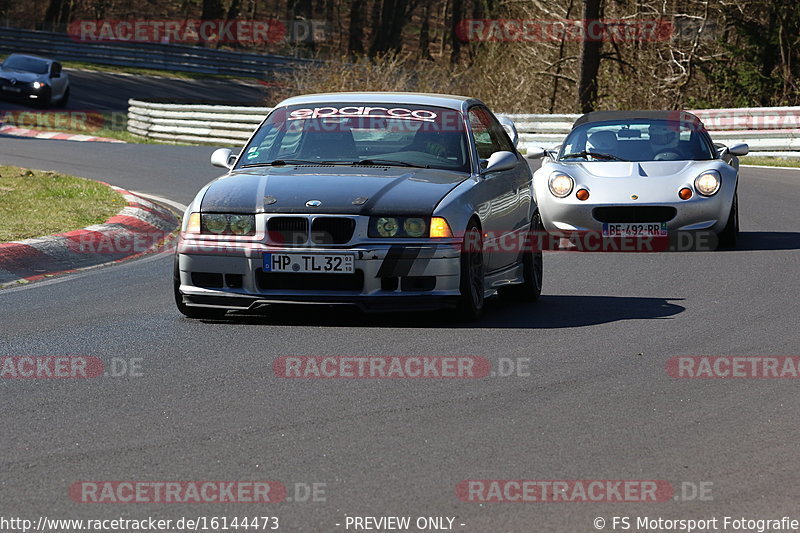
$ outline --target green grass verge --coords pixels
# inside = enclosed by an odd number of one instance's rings
[[[780,166],[778,167],[795,167],[800,168],[800,159],[777,158],[773,157],[754,157],[746,156],[740,158],[740,164],[747,165]]]
[[[48,171],[32,170],[9,166],[0,166],[0,242],[4,242],[42,236],[74,230],[103,222],[120,211],[126,204],[122,196],[107,186],[90,180]]]

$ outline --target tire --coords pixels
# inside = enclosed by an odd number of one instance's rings
[[[174,296],[176,305],[179,311],[188,318],[197,319],[219,319],[224,317],[227,311],[224,309],[208,308],[188,306],[184,303],[179,289],[180,282],[177,259],[174,268],[173,280]]]
[[[482,235],[478,225],[471,220],[466,229],[462,246],[460,264],[460,295],[457,302],[457,313],[462,320],[469,321],[475,320],[481,315],[484,305],[484,280],[485,276]]]
[[[41,98],[30,104],[35,107],[41,109],[48,109],[51,104],[50,100],[52,96],[51,90],[48,87],[47,90],[41,94]]]
[[[738,197],[738,193],[735,193],[727,223],[723,230],[717,235],[718,239],[718,249],[732,249],[736,247],[739,230]]]
[[[541,294],[543,274],[543,255],[541,250],[533,250],[533,243],[537,242],[536,235],[543,235],[544,230],[540,216],[537,212],[531,223],[529,232],[534,238],[525,240],[527,249],[523,251],[522,263],[523,267],[523,275],[524,283],[500,288],[498,292],[501,298],[511,301],[524,302],[533,302],[539,299]]]
[[[71,88],[67,87],[62,97],[56,102],[56,106],[61,107],[66,107],[68,103],[70,95],[70,89]]]

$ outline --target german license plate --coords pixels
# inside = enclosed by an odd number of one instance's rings
[[[604,237],[629,237],[633,236],[652,237],[662,237],[668,235],[666,222],[660,222],[656,223],[603,223],[602,233]]]
[[[313,273],[348,274],[354,273],[354,254],[311,254],[289,253],[264,253],[263,271],[268,272]]]

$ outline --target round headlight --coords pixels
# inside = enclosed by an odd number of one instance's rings
[[[228,225],[228,221],[226,216],[222,214],[211,214],[204,216],[204,224],[206,229],[212,233],[217,234],[221,234],[227,229]]]
[[[254,217],[251,215],[232,215],[229,219],[231,231],[236,235],[248,235],[253,233],[254,227]]]
[[[406,234],[411,237],[421,237],[425,236],[427,227],[425,220],[421,218],[407,218],[404,223],[404,229]]]
[[[378,233],[381,237],[392,237],[396,235],[399,229],[399,224],[397,218],[382,217],[377,220],[376,228]]]
[[[570,194],[574,186],[574,180],[569,176],[563,173],[558,172],[554,172],[549,179],[549,188],[552,194],[557,197],[563,198]]]
[[[35,89],[39,89],[44,86],[43,85],[41,82],[35,81],[34,83],[33,81],[32,87]]]
[[[710,170],[698,176],[695,180],[694,185],[699,194],[706,196],[710,196],[714,194],[719,190],[721,182],[720,174],[715,170]]]

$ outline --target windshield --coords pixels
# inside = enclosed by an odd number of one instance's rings
[[[22,71],[38,74],[48,74],[49,66],[48,62],[39,59],[22,56],[16,56],[12,55],[5,60],[2,65],[3,69]]]
[[[469,155],[463,115],[459,111],[437,107],[416,105],[343,103],[335,104],[282,107],[274,110],[245,149],[237,164],[237,168],[262,165],[283,161],[288,163],[307,162],[313,163],[350,164],[358,163],[443,169],[469,172]]]
[[[701,126],[693,122],[673,120],[641,120],[609,121],[585,124],[574,129],[568,136],[559,152],[558,159],[562,161],[652,161],[689,160],[708,160],[716,158],[709,138]]]

